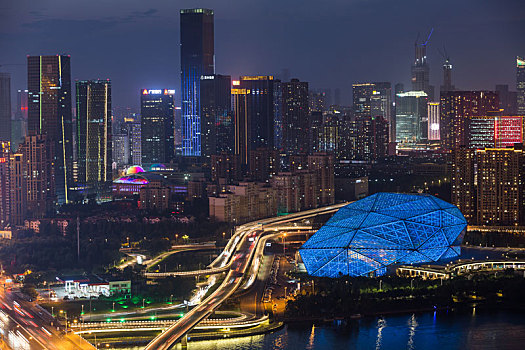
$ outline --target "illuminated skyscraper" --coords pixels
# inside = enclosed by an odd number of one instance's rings
[[[151,90],[143,89],[141,93],[141,147],[142,165],[146,166],[158,163],[168,163],[175,157],[174,130],[174,97],[175,91],[166,89],[156,90]]]
[[[242,76],[239,82],[238,89],[231,89],[233,95],[235,90],[242,93],[236,96],[244,96],[244,106],[239,105],[240,109],[235,108],[234,112],[246,113],[235,120],[245,124],[240,126],[238,130],[245,129],[243,137],[246,137],[246,156],[245,160],[241,153],[241,161],[247,161],[249,151],[261,148],[276,149],[280,149],[282,136],[282,117],[281,84],[279,80],[274,80],[272,76]],[[242,121],[245,116],[246,120]]]
[[[434,93],[433,88],[434,87],[429,85],[429,66],[426,54],[426,49],[431,36],[433,31],[433,28],[425,42],[419,42],[419,36],[415,43],[415,58],[414,62],[412,66],[412,91],[424,91],[432,102]]]
[[[471,148],[481,149],[486,148],[499,148],[512,147],[518,143],[523,143],[523,137],[524,117],[520,116],[509,116],[494,115],[490,116],[474,116],[469,118],[468,125],[468,146]]]
[[[0,72],[0,141],[4,141],[8,142],[11,141],[11,111],[10,74],[6,73]]]
[[[443,85],[442,85],[440,90],[443,91],[451,91],[455,90],[455,86],[452,83],[452,68],[453,68],[450,60],[449,57],[446,57],[442,67],[443,67]]]
[[[521,56],[517,56],[517,111],[519,115],[525,115],[525,58]]]
[[[14,118],[11,122],[11,150],[16,151],[19,145],[27,135],[28,108],[28,90],[17,90],[17,106],[15,112]]]
[[[29,93],[28,116],[28,135],[35,135],[41,134],[46,136],[45,141],[49,143],[47,151],[50,156],[48,161],[52,164],[53,170],[51,181],[56,195],[56,200],[58,204],[66,203],[69,199],[69,189],[72,184],[73,166],[73,138],[72,134],[71,81],[70,55],[57,55],[55,56],[28,56],[28,89]]]
[[[110,183],[112,179],[112,143],[111,138],[112,134],[111,115],[111,82],[107,80],[93,80],[89,81],[76,81],[76,98],[77,116],[76,120],[77,142],[78,183],[84,190],[84,195],[95,195],[99,200],[109,196]]]
[[[400,143],[406,143],[411,144],[423,142],[427,141],[428,121],[427,103],[428,99],[427,94],[423,91],[408,91],[396,95],[396,141]]]
[[[180,13],[181,77],[182,124],[181,122],[182,144],[182,156],[201,156],[201,123],[200,119],[201,107],[200,89],[201,76],[213,75],[215,71],[214,44],[214,18],[213,11],[208,9],[182,9]]]
[[[440,140],[440,123],[439,125],[440,119],[439,106],[440,106],[439,102],[428,102],[428,108],[427,106],[428,114],[428,141],[435,141]]]
[[[490,91],[450,91],[441,93],[440,110],[440,135],[442,147],[446,149],[451,150],[460,146],[468,146],[468,121],[470,117],[477,116],[484,116],[488,115],[492,112],[498,110],[499,104],[497,93]]]
[[[231,76],[215,75],[201,76],[201,155],[208,157],[214,154],[219,154],[222,152],[233,153],[234,145],[234,127],[232,118],[231,103]]]
[[[288,154],[308,153],[308,138],[304,136],[308,134],[308,129],[309,125],[308,116],[308,82],[301,82],[297,79],[292,79],[291,82],[282,82],[282,103],[283,107],[282,122],[282,142],[281,146],[284,152]]]
[[[243,89],[236,87],[238,88],[232,88],[231,92],[234,121],[234,153],[239,156],[242,165],[247,166],[248,162],[248,155],[249,139],[248,135],[249,131],[249,124],[247,100],[247,95],[251,90]]]
[[[382,116],[388,123],[390,128],[389,137],[391,141],[395,141],[395,127],[392,116],[392,111],[391,84],[388,82],[375,82],[371,83],[358,83],[352,85],[354,106],[354,115],[357,116],[373,117]]]

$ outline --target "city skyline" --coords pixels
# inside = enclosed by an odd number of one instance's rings
[[[463,2],[452,11],[446,4],[421,4],[411,1],[394,5],[384,1],[335,3],[331,7],[319,9],[312,3],[305,3],[300,9],[284,3],[276,10],[273,3],[257,4],[247,12],[243,3],[217,4],[207,1],[197,3],[157,4],[127,3],[126,11],[120,11],[119,3],[104,9],[104,14],[97,12],[95,3],[74,8],[59,1],[30,7],[23,1],[7,5],[4,22],[0,29],[0,42],[10,42],[11,51],[0,54],[1,69],[12,74],[12,90],[25,89],[24,55],[57,54],[66,52],[72,56],[72,80],[111,78],[113,83],[114,106],[138,108],[140,102],[135,92],[142,87],[180,86],[179,9],[190,7],[212,7],[215,14],[215,42],[216,72],[233,76],[248,75],[281,75],[283,69],[289,69],[291,77],[310,82],[312,88],[339,88],[342,92],[342,104],[351,105],[351,82],[387,81],[409,85],[414,43],[419,33],[422,38],[434,27],[427,51],[430,68],[430,83],[436,87],[441,86],[443,57],[439,53],[445,46],[451,60],[455,85],[461,90],[492,89],[495,84],[507,84],[515,90],[515,56],[525,53],[525,46],[519,39],[524,17],[518,1],[506,1],[504,7],[498,2],[473,6],[474,2]],[[363,35],[356,36],[367,23],[374,13],[374,27]],[[483,50],[483,42],[491,42],[491,50]],[[116,60],[112,56],[126,54],[126,60]],[[176,103],[180,106],[180,92],[177,88]],[[156,32],[156,40],[149,39],[151,33]],[[144,69],[136,70],[137,65],[143,65]],[[420,19],[421,11],[428,15]],[[169,41],[173,45],[158,45]],[[243,13],[257,14],[247,17]]]

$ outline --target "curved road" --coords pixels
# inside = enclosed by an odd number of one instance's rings
[[[236,232],[228,244],[223,254],[219,256],[215,265],[226,266],[231,259],[230,268],[222,284],[207,298],[178,321],[154,339],[146,346],[145,350],[167,350],[178,342],[202,320],[209,316],[218,306],[235,292],[241,285],[244,276],[249,270],[250,264],[258,246],[259,240],[268,228],[278,230],[280,225],[304,219],[315,216],[327,214],[336,211],[349,203],[342,203],[325,207],[288,215],[276,218],[266,219],[242,225],[238,227]]]

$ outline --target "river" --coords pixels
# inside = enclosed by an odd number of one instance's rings
[[[483,311],[474,309],[466,311],[442,311],[365,318],[346,324],[313,324],[289,325],[274,333],[263,335],[223,340],[190,342],[187,350],[242,350],[255,349],[296,350],[305,349],[309,350],[368,349],[422,349],[427,350],[472,349],[491,349],[504,350],[525,349],[525,313],[509,311]],[[128,350],[141,349],[137,347]]]

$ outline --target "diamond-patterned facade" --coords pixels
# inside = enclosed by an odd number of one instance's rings
[[[300,248],[299,252],[309,274],[314,276],[337,277],[341,275],[360,276],[380,275],[386,272],[386,267],[393,264],[431,262],[460,255],[460,245],[465,232],[466,220],[457,207],[433,196],[420,194],[377,193],[343,207]]]

